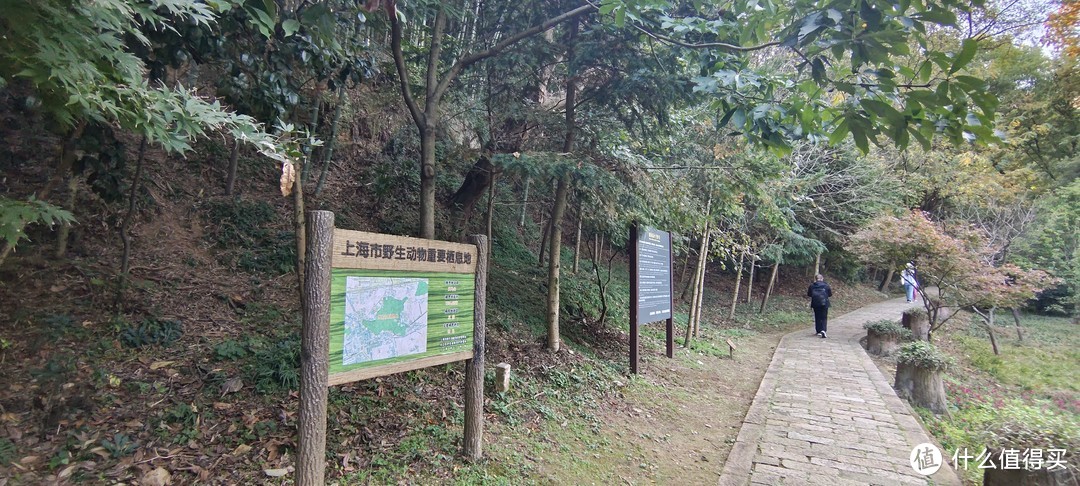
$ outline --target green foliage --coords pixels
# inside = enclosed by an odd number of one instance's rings
[[[8,437],[0,438],[0,465],[9,466],[16,457],[17,451],[15,444]]]
[[[217,360],[226,361],[240,359],[246,357],[248,354],[248,350],[236,340],[228,339],[214,346],[214,355]]]
[[[0,78],[28,85],[33,89],[29,105],[41,108],[63,127],[72,127],[89,120],[111,123],[147,136],[149,140],[171,151],[184,151],[190,148],[189,141],[210,130],[225,129],[252,140],[271,140],[253,119],[226,112],[219,103],[203,100],[192,90],[151,85],[144,76],[145,64],[131,52],[131,47],[150,44],[141,28],[168,30],[181,23],[209,25],[216,17],[206,4],[176,0],[157,0],[151,4],[133,0],[109,0],[73,3],[61,0],[5,0],[0,6],[0,25],[7,34],[0,39],[0,52],[5,62],[0,63]]]
[[[44,338],[52,341],[56,341],[74,334],[81,334],[82,329],[71,315],[67,314],[55,314],[45,317],[42,321],[41,330]]]
[[[195,425],[198,419],[198,415],[193,406],[183,402],[179,402],[164,412],[163,420],[168,423],[184,425]]]
[[[300,339],[298,334],[292,334],[268,344],[260,342],[254,346],[253,358],[250,367],[250,373],[253,377],[256,390],[261,393],[268,394],[284,390],[294,390],[299,388]]]
[[[953,360],[949,357],[938,350],[931,344],[925,341],[914,341],[901,347],[896,358],[898,364],[907,364],[920,368],[936,370],[946,370],[953,365]]]
[[[133,441],[128,435],[121,433],[116,433],[111,440],[107,438],[101,441],[101,445],[110,455],[114,459],[122,457],[130,454],[138,448],[138,444]]]
[[[288,273],[295,268],[295,234],[290,231],[274,230],[274,223],[278,222],[278,218],[273,208],[264,201],[238,200],[218,200],[207,203],[206,210],[207,218],[217,222],[215,231],[207,236],[223,248],[235,249],[224,253],[226,259],[230,259],[242,270],[278,274]]]
[[[155,345],[166,347],[170,346],[183,335],[183,327],[181,322],[177,320],[161,320],[154,318],[147,318],[142,320],[137,324],[129,324],[119,331],[120,342],[126,347],[133,348]]]
[[[0,196],[0,240],[12,247],[16,246],[19,241],[27,238],[25,231],[26,225],[37,224],[43,224],[51,227],[57,224],[69,224],[75,222],[74,216],[68,211],[52,205],[46,202],[37,200],[32,197],[27,201],[15,201]]]
[[[977,51],[976,40],[964,40],[955,52],[947,52],[928,40],[928,32],[955,25],[957,12],[971,8],[970,2],[922,0],[884,7],[860,0],[827,3],[806,1],[733,4],[719,15],[704,6],[688,12],[667,1],[605,0],[599,10],[614,15],[616,25],[627,23],[650,29],[659,24],[665,36],[685,45],[696,45],[700,51],[701,74],[693,79],[695,90],[712,96],[714,106],[724,114],[719,123],[745,134],[751,140],[782,152],[790,150],[790,141],[804,138],[837,142],[849,136],[864,153],[883,136],[904,148],[912,139],[927,147],[936,133],[958,142],[968,139],[994,139],[991,127],[997,100],[986,92],[982,81],[963,72]],[[793,51],[801,63],[782,63],[777,57],[756,60],[750,53],[777,44],[779,49]],[[916,44],[921,53],[917,60],[906,60]]]
[[[982,326],[972,326],[972,335],[962,335],[955,338],[972,366],[989,374],[1002,383],[1042,393],[1061,391],[1080,392],[1080,385],[1073,378],[1080,370],[1080,350],[1076,339],[1071,336],[1075,325],[1065,318],[1047,318],[1032,320],[1025,315],[1024,322],[1025,341],[1020,343],[999,332],[1000,355],[993,354]]]
[[[58,391],[61,385],[68,382],[77,371],[76,362],[75,357],[67,353],[59,353],[51,355],[41,368],[31,369],[29,374],[41,384],[43,389],[53,391]]]
[[[999,450],[1003,448],[1013,448],[1018,450],[1041,448],[1063,448],[1074,452],[1080,444],[1080,423],[1075,415],[1063,413],[1046,404],[1029,405],[1019,400],[1010,400],[1002,407],[994,407],[992,423],[982,437],[987,447]]]
[[[901,326],[898,322],[891,320],[880,320],[878,321],[868,322],[863,324],[864,329],[866,329],[870,332],[882,336],[893,336],[902,339],[910,339],[912,335],[911,331]]]

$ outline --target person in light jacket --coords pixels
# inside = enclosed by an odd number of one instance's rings
[[[906,264],[906,268],[901,272],[901,281],[904,287],[906,294],[906,301],[909,303],[914,302],[916,297],[916,292],[918,289],[918,285],[915,268],[913,264],[909,262]]]

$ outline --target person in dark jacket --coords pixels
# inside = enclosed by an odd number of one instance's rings
[[[824,278],[821,274],[817,274],[814,281],[808,289],[807,295],[810,299],[810,306],[814,311],[816,336],[817,335],[824,339],[827,337],[827,321],[828,309],[830,305],[829,299],[832,295],[831,289],[827,283],[825,283]]]

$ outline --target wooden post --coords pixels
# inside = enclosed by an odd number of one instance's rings
[[[299,436],[297,457],[296,484],[300,486],[320,486],[324,484],[328,387],[328,364],[331,260],[334,225],[334,213],[329,211],[311,211],[307,217],[306,276],[304,283],[302,304],[303,322],[302,327],[299,416],[298,421]]]
[[[638,254],[637,256],[638,234],[639,230],[638,226],[635,222],[630,229],[629,247],[628,251],[629,257],[630,289],[630,320],[629,324],[630,330],[630,368],[631,374],[638,374],[638,320],[639,278],[637,264]]]
[[[488,241],[485,235],[472,235],[469,241],[477,246],[477,263],[475,277],[474,324],[474,335],[473,358],[466,361],[466,378],[463,453],[471,461],[479,461],[482,455],[483,417],[484,383],[486,290],[488,259]]]

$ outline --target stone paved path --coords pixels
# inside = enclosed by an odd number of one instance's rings
[[[909,464],[910,451],[918,444],[932,441],[914,418],[908,405],[897,397],[891,386],[894,377],[885,377],[858,343],[865,334],[862,324],[869,321],[900,318],[903,311],[912,306],[900,298],[871,305],[843,316],[830,316],[827,340],[813,335],[812,316],[808,308],[808,328],[784,336],[778,346],[723,469],[720,485],[782,485],[826,484],[831,486],[912,484],[959,485],[960,481],[947,464],[929,478],[916,473]]]

